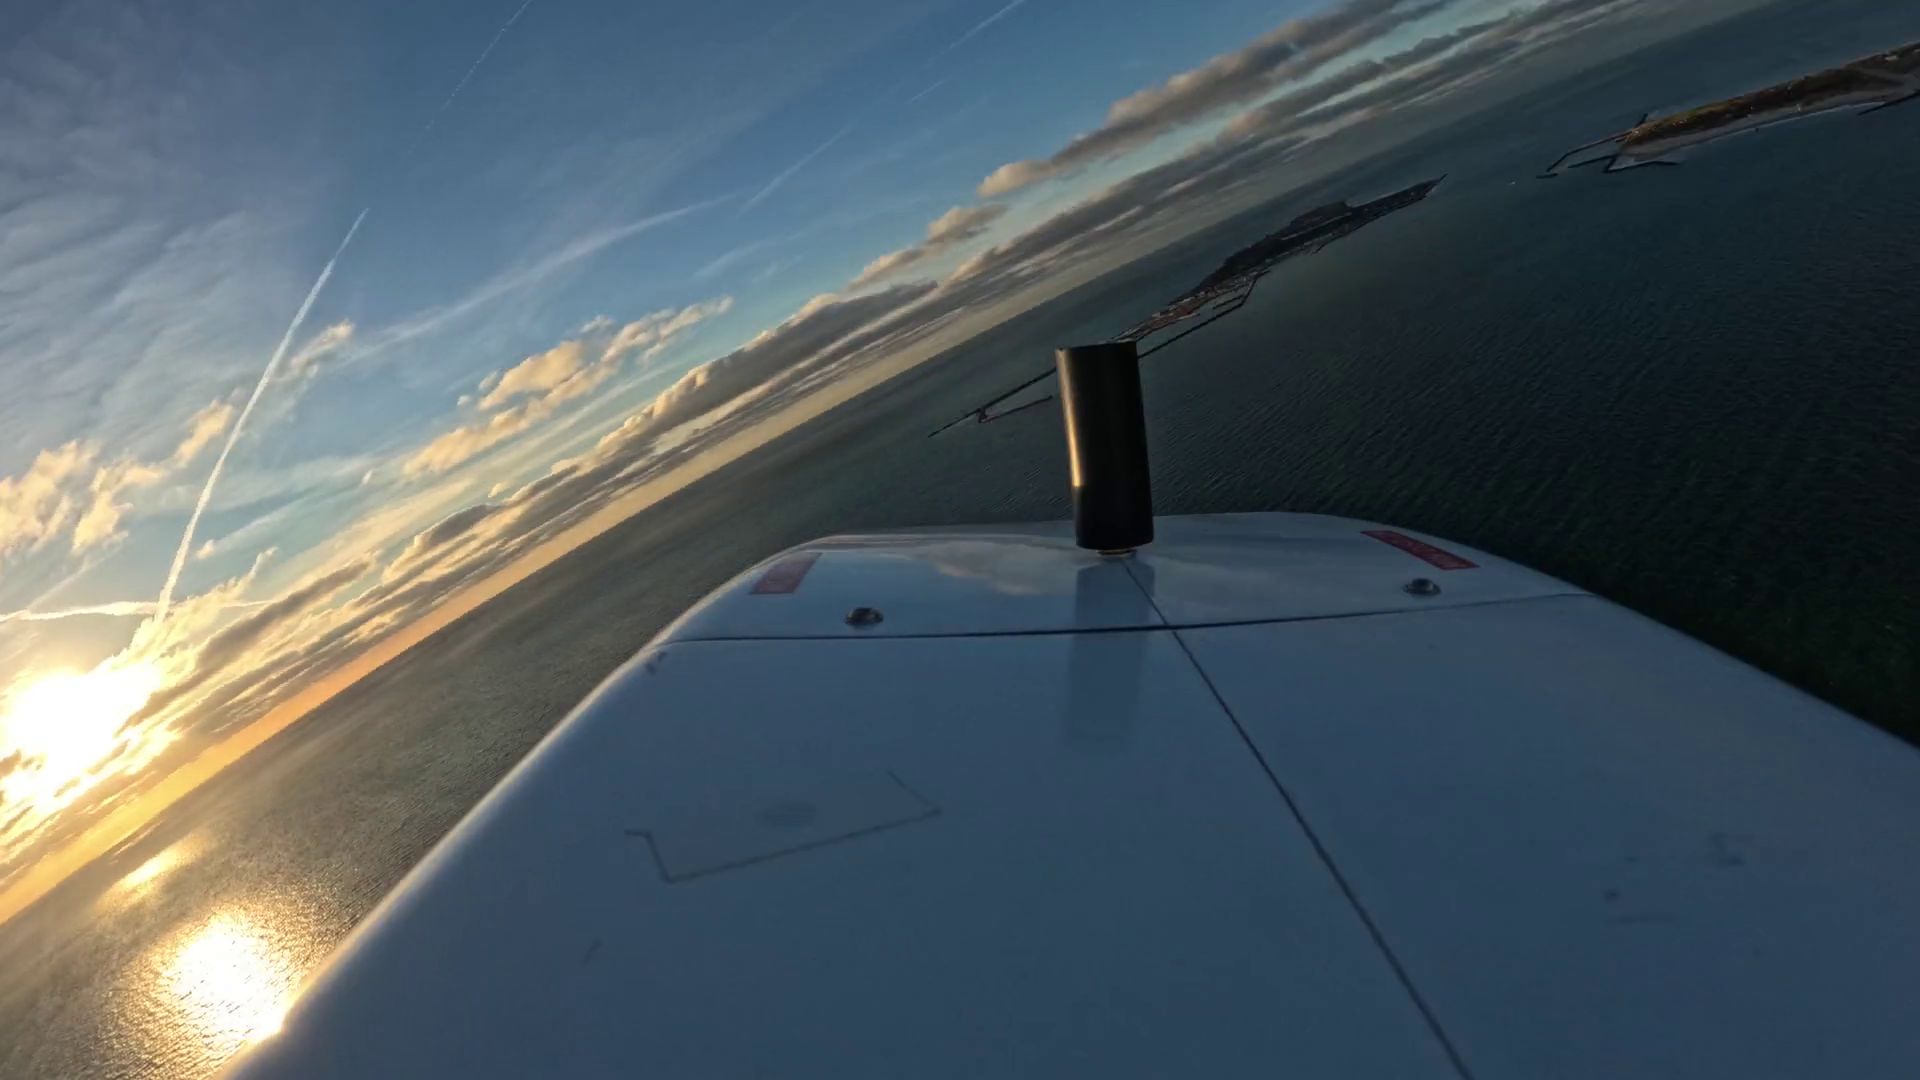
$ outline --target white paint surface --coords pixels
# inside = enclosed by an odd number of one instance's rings
[[[1158,544],[1124,563],[1076,552],[1061,525],[830,539],[793,593],[753,594],[763,564],[698,606],[578,708],[358,929],[275,1037],[238,1066],[240,1076],[1152,1076],[1449,1077],[1508,1080],[1548,1077],[1884,1077],[1920,1075],[1920,1027],[1907,1019],[1920,958],[1920,759],[1907,747],[1714,651],[1576,589],[1455,544],[1417,536],[1479,565],[1447,572],[1363,534],[1370,524],[1295,514],[1162,519]],[[881,607],[881,625],[848,627],[846,610]],[[1440,582],[1438,596],[1408,594],[1414,576]]]

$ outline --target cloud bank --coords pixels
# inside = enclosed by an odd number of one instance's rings
[[[997,169],[978,185],[980,198],[994,198],[1144,146],[1175,130],[1231,107],[1255,101],[1407,26],[1438,13],[1455,0],[1348,0],[1324,12],[1289,20],[1244,46],[1113,103],[1102,125],[1077,137],[1049,157],[1011,162]]]
[[[562,405],[591,393],[613,377],[630,356],[639,355],[645,363],[669,346],[675,338],[732,308],[732,298],[725,296],[676,309],[665,309],[615,328],[610,319],[597,319],[582,328],[581,335],[526,358],[510,368],[490,374],[480,381],[478,408],[485,416],[436,437],[403,462],[402,473],[408,477],[444,472],[470,460],[555,415]]]
[[[215,400],[196,412],[187,422],[187,430],[173,450],[150,462],[129,456],[103,461],[100,442],[78,439],[38,453],[25,471],[14,477],[0,477],[0,567],[14,554],[36,552],[65,536],[71,552],[80,553],[116,542],[124,536],[121,527],[133,492],[159,485],[193,463],[232,424],[236,411],[229,401]]]
[[[925,238],[921,243],[883,255],[869,263],[851,283],[850,288],[859,289],[912,267],[981,235],[1007,212],[1005,205],[989,203],[981,206],[951,208],[928,225]]]

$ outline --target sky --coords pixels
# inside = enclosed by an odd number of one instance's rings
[[[1687,6],[1656,0],[954,0],[796,4],[725,0],[676,7],[582,0],[265,3],[13,0],[0,40],[0,613],[0,888],[34,860],[288,702],[443,622],[452,605],[608,513],[828,392],[923,359],[1030,306],[1333,167],[1355,128],[1412,132],[1481,88]]]

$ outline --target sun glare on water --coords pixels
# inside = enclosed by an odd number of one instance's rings
[[[298,952],[299,921],[274,904],[240,902],[201,912],[151,944],[139,961],[127,967],[109,1005],[118,1038],[140,1046],[151,1076],[202,1076],[214,1074],[246,1046],[276,1034],[295,996],[302,975],[312,958]]]
[[[144,765],[164,744],[157,736],[122,731],[123,726],[151,697],[161,683],[161,673],[149,664],[114,665],[110,662],[90,671],[58,672],[39,677],[9,692],[0,708],[0,760],[19,754],[16,765],[0,776],[0,795],[7,804],[28,805],[48,815],[70,804],[105,775],[110,761],[114,772]]]
[[[189,936],[164,964],[164,985],[192,1031],[221,1055],[230,1054],[246,1043],[263,1039],[279,1030],[299,974],[289,958],[275,946],[273,937],[258,923],[240,912],[222,912]]]

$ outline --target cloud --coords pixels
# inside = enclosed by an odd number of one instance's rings
[[[88,508],[74,523],[71,539],[71,552],[78,553],[115,542],[122,538],[121,521],[130,508],[124,498],[132,491],[156,485],[190,464],[233,423],[237,410],[225,399],[216,399],[197,411],[187,422],[187,433],[167,458],[152,463],[126,458],[98,467],[88,487]]]
[[[124,460],[97,469],[90,485],[91,501],[88,509],[75,523],[71,539],[71,550],[76,553],[114,541],[120,537],[120,521],[129,508],[121,500],[125,492],[157,483],[168,475],[162,467],[131,460]]]
[[[856,289],[897,273],[980,235],[1005,214],[1007,208],[1002,204],[989,203],[981,206],[952,208],[930,223],[923,242],[879,257],[868,264],[848,287]]]
[[[1009,194],[1065,172],[1069,166],[1046,160],[1030,159],[1002,164],[981,181],[975,192],[982,198],[991,198]]]
[[[731,353],[691,370],[628,421],[630,437],[664,430],[694,418],[774,378],[791,373],[797,366],[827,363],[862,346],[862,329],[933,291],[931,282],[897,286],[870,294],[845,298],[830,294],[813,298],[789,319]]]
[[[418,533],[412,538],[383,575],[383,580],[391,580],[408,572],[427,556],[473,534],[477,526],[500,511],[503,507],[491,502],[483,502],[458,510]]]
[[[239,551],[254,550],[266,540],[281,533],[305,512],[308,504],[305,499],[293,499],[240,525],[223,536],[206,540],[195,551],[195,559],[202,560]],[[282,493],[272,491],[258,492],[246,490],[247,485],[236,484],[230,489],[244,503],[253,503],[276,498]],[[294,490],[303,490],[312,486],[304,482],[289,486]],[[334,483],[339,483],[340,472],[336,471]]]
[[[480,381],[478,408],[490,415],[438,435],[402,464],[402,474],[411,477],[447,471],[515,437],[555,415],[561,405],[591,393],[615,375],[626,358],[638,353],[645,362],[657,355],[685,332],[732,309],[732,297],[725,296],[678,308],[662,309],[616,328],[612,320],[601,316],[582,326],[581,335],[526,358],[509,369],[490,373]]]
[[[339,355],[352,340],[356,331],[356,324],[350,320],[341,320],[321,330],[300,346],[286,361],[289,376],[315,375],[327,360]]]
[[[223,399],[216,399],[195,413],[188,422],[188,431],[171,456],[170,465],[177,470],[190,464],[203,450],[228,429],[236,414],[235,406]]]
[[[270,553],[263,553],[246,574],[174,605],[172,618],[165,624],[150,621],[143,625],[123,654],[159,663],[178,673],[129,720],[129,727],[148,722],[205,685],[246,656],[256,645],[288,627],[289,623],[375,569],[376,561],[370,554],[313,575],[270,602],[251,605],[253,612],[213,630],[226,611],[240,604],[238,597],[252,584]]]
[[[190,656],[208,636],[226,622],[232,609],[245,603],[246,595],[260,575],[277,554],[277,549],[268,548],[257,553],[245,573],[220,582],[203,592],[185,597],[170,605],[171,617],[164,617],[156,601],[154,616],[142,622],[121,654],[123,658],[160,667],[176,678],[183,670],[183,657]]]
[[[1190,185],[1198,175],[1227,161],[1227,155],[1215,149],[1206,153],[1184,155],[1171,162],[1139,172],[1097,192],[960,264],[944,284],[949,291],[966,284],[972,293],[982,290],[1005,292],[1036,279],[1048,276],[1084,257],[1092,246],[1115,241],[1126,229],[1137,229],[1162,214],[1189,209],[1196,200]],[[1284,158],[1293,147],[1277,147],[1264,159],[1270,163]]]
[[[127,457],[101,464],[99,442],[77,439],[38,453],[26,471],[17,477],[0,477],[0,560],[21,550],[34,551],[70,531],[70,548],[77,553],[109,543],[121,537],[120,524],[129,508],[125,500],[129,492],[157,484],[191,462],[230,425],[234,412],[231,405],[219,399],[197,411],[187,422],[187,434],[167,457],[150,463]]]
[[[234,83],[236,59],[209,43],[219,34],[193,34],[183,22],[39,4],[36,16],[11,20],[4,109],[0,109],[0,141],[9,164],[0,205],[0,345],[10,385],[34,390],[0,399],[0,425],[16,448],[49,446],[82,432],[112,432],[115,438],[145,443],[155,420],[170,420],[201,401],[254,334],[285,285],[280,267],[298,200],[264,159],[232,160],[232,110],[205,110],[205,94]],[[217,172],[232,197],[206,202],[208,177]],[[280,196],[271,215],[250,194],[271,189]],[[228,167],[211,170],[215,153]]]
[[[22,549],[35,550],[63,532],[78,512],[71,484],[91,468],[98,457],[98,443],[76,439],[53,449],[40,450],[26,471],[15,477],[0,477],[0,559]]]
[[[578,339],[563,342],[544,352],[531,356],[500,374],[497,379],[489,375],[493,385],[479,401],[479,407],[484,410],[495,410],[520,397],[545,394],[579,373],[584,366],[586,343]]]
[[[1511,68],[1515,61],[1613,18],[1648,7],[1643,0],[1554,0],[1428,37],[1386,57],[1360,61],[1238,114],[1215,136],[1158,165],[1141,170],[960,264],[941,290],[956,297],[1001,294],[1090,259],[1110,245],[1179,216],[1190,226],[1198,222],[1201,208],[1271,186],[1275,168],[1347,127],[1450,94]],[[1347,37],[1326,39],[1337,45]]]
[[[1348,0],[1326,11],[1287,21],[1243,47],[1113,103],[1102,126],[1078,136],[1048,158],[1012,162],[998,168],[979,184],[981,198],[997,197],[1143,146],[1174,130],[1225,109],[1258,100],[1291,81],[1306,78],[1336,60],[1440,11],[1455,0]]]
[[[460,320],[481,311],[509,294],[531,287],[626,240],[729,201],[736,196],[720,196],[584,234],[539,258],[496,274],[454,302],[425,311],[405,321],[382,329],[346,352],[345,359],[360,363],[382,354],[403,343],[437,332]]]
[[[982,206],[965,208],[957,207],[951,209],[931,223],[927,230],[927,246],[946,246],[960,242],[978,235],[1005,213],[1005,207],[997,203]]]
[[[676,311],[670,309],[656,312],[620,327],[607,344],[601,358],[603,363],[637,352],[641,354],[643,361],[649,361],[665,349],[674,338],[704,321],[726,314],[733,307],[733,297],[723,296],[684,307]]]
[[[194,663],[195,680],[203,679],[224,668],[250,647],[291,618],[333,595],[372,571],[376,564],[370,556],[328,571],[291,589],[276,599],[214,633],[200,649]],[[178,689],[190,689],[194,679],[179,684]]]
[[[757,336],[753,341],[691,372],[600,440],[592,450],[501,499],[498,485],[487,501],[454,511],[399,544],[376,585],[322,616],[270,654],[228,664],[235,676],[192,703],[201,710],[245,698],[251,707],[265,707],[278,694],[347,659],[398,626],[404,626],[462,588],[498,570],[535,545],[606,504],[608,500],[685,460],[704,445],[696,440],[660,452],[655,439],[675,425],[723,411],[743,399],[765,400],[771,388],[793,385],[855,355],[885,346],[890,323],[935,289],[929,282],[852,297],[829,295],[814,298],[779,325]],[[675,320],[653,320],[662,329]]]
[[[463,425],[434,438],[404,462],[401,473],[409,477],[442,472],[468,461],[502,442],[519,434],[532,425],[536,418],[531,406],[523,406],[499,413],[473,424]]]
[[[1430,36],[1397,53],[1382,58],[1356,63],[1312,84],[1269,101],[1238,116],[1223,129],[1217,141],[1288,137],[1343,126],[1425,101],[1486,78],[1517,57],[1639,7],[1644,0],[1550,0],[1534,7],[1519,9],[1499,18],[1465,25],[1447,33]]]

